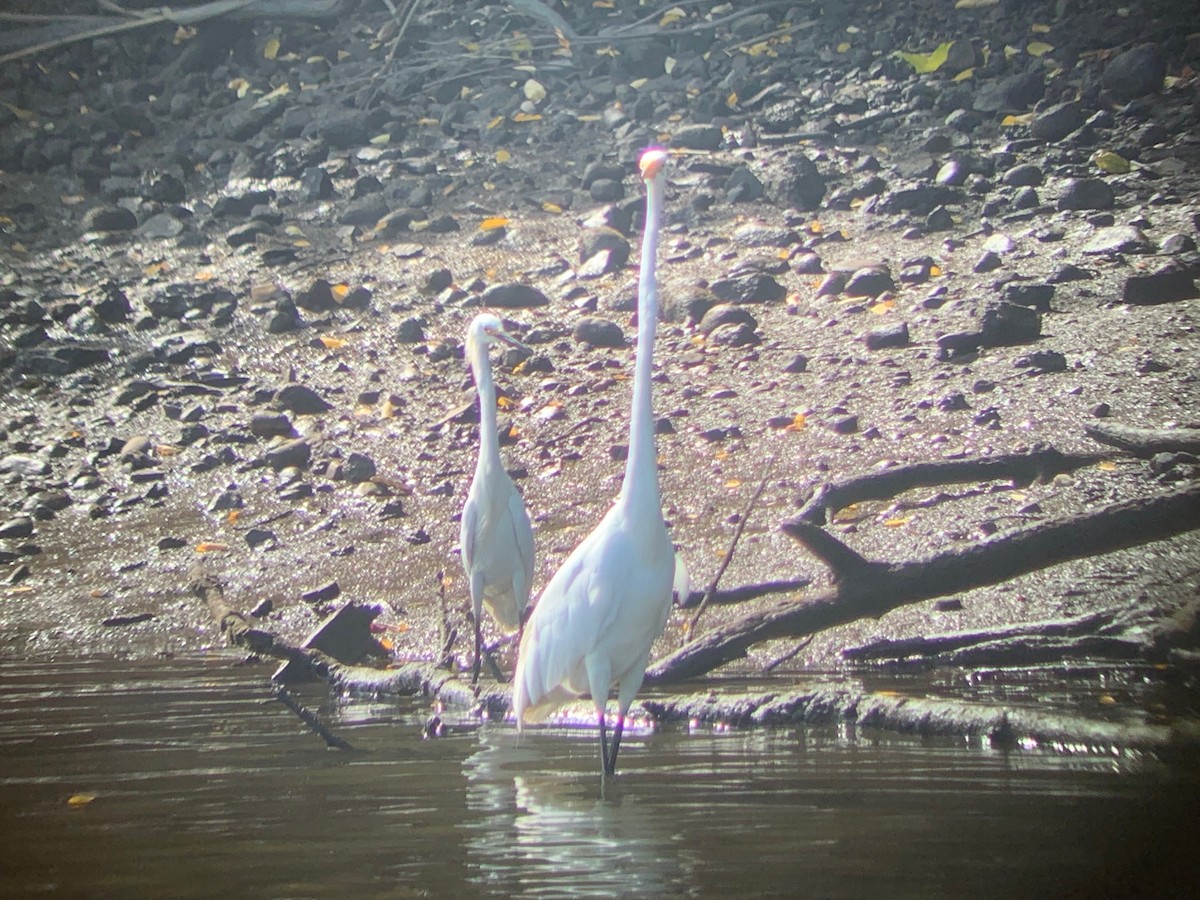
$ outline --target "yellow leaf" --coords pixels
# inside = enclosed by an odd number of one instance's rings
[[[819,234],[823,233],[823,225],[818,221],[814,221],[807,224],[807,229],[813,234]]]
[[[729,93],[726,99],[726,104],[731,108],[735,108],[738,103],[738,96],[735,90]]]
[[[1021,54],[1021,50],[1010,45],[1005,45],[1003,52],[1006,60],[1010,60]]]
[[[195,28],[188,26],[179,26],[173,36],[173,44],[178,45],[187,41],[195,37],[198,32]]]
[[[911,519],[911,517],[898,517],[896,518],[892,518],[884,521],[883,525],[887,527],[901,527],[907,524]]]
[[[523,92],[526,99],[536,104],[545,99],[547,92],[544,86],[536,80],[531,78],[526,81],[523,87]]]
[[[1026,47],[1026,52],[1035,57],[1040,58],[1054,49],[1052,45],[1042,41],[1031,41]]]
[[[593,0],[592,7],[599,9],[613,9],[615,6],[614,0]]]
[[[206,282],[214,279],[215,275],[211,270],[205,269],[197,272],[194,277],[197,282]]]
[[[895,301],[891,299],[887,299],[874,304],[869,307],[869,311],[873,314],[878,315],[882,315],[889,311],[895,307]]]
[[[477,52],[481,49],[481,45],[476,42],[460,41],[460,45],[469,52],[473,53]]]
[[[1005,116],[1000,123],[1002,127],[1010,127],[1026,125],[1030,124],[1035,116],[1032,112],[1018,115],[1010,114]]]
[[[80,808],[89,805],[98,798],[95,794],[87,793],[77,793],[68,798],[67,802],[70,807],[75,808]]]
[[[836,52],[843,54],[849,51],[852,45],[848,42],[840,42],[836,47]]]
[[[934,265],[930,267],[929,273],[930,277],[938,277],[943,274],[943,270],[938,265]]]
[[[511,221],[507,218],[502,216],[488,217],[480,223],[479,228],[482,231],[490,231],[505,227]]]
[[[961,82],[973,78],[975,70],[973,66],[963,70],[956,75],[953,79],[954,82]]]
[[[237,509],[231,509],[227,516],[227,522],[231,525],[235,525],[240,517],[241,510]]]
[[[290,87],[287,83],[283,83],[268,93],[259,98],[258,103],[262,103],[276,98],[290,94]]]
[[[171,445],[164,444],[155,446],[155,452],[157,456],[165,458],[175,456],[180,452],[178,448]]]
[[[669,56],[664,59],[664,70],[666,74],[671,74],[677,66],[677,59],[673,57]]]
[[[1113,705],[1117,702],[1114,697],[1108,694],[1103,694],[1098,697],[1098,703],[1102,705]]]
[[[925,74],[937,71],[946,61],[953,42],[945,42],[929,53],[925,54],[898,51],[900,58],[909,63],[918,74]]]
[[[635,90],[639,90],[647,84],[649,80],[648,78],[638,78],[630,82],[630,86]]]
[[[1130,162],[1115,152],[1107,150],[1099,150],[1093,155],[1092,160],[1097,167],[1102,171],[1109,174],[1127,174],[1131,168]]]
[[[1098,463],[1097,468],[1103,471],[1116,471],[1118,468],[1117,464],[1109,460],[1105,460]]]
[[[18,119],[22,121],[29,121],[35,118],[35,114],[29,110],[14,105],[6,101],[0,101],[0,104],[6,108]]]
[[[516,403],[508,397],[502,396],[497,397],[496,405],[499,410],[506,410],[515,407]]]
[[[328,349],[333,350],[339,349],[347,345],[347,340],[330,336],[321,336],[319,339],[322,344]]]
[[[725,482],[725,487],[730,488],[735,488],[740,487],[742,483],[741,479],[734,478],[730,479]]]
[[[342,301],[349,294],[350,290],[349,286],[344,283],[339,283],[331,286],[331,292],[335,299]]]
[[[681,9],[676,7],[666,11],[660,18],[658,25],[661,27],[665,27],[685,18],[687,14]]]
[[[956,0],[955,9],[976,9],[987,8],[998,4],[1000,0]]]
[[[550,201],[544,201],[541,206],[543,211],[555,214],[559,214],[563,212],[562,207]]]
[[[1051,27],[1048,25],[1040,23],[1034,23],[1030,26],[1033,33],[1044,34],[1050,33]]]
[[[502,164],[511,161],[511,153],[505,149],[501,148],[496,151],[495,156],[495,161]]]
[[[369,143],[374,146],[380,146],[388,144],[391,140],[391,136],[390,133],[381,133],[370,138]]]
[[[280,41],[276,38],[272,37],[265,43],[263,51],[263,58],[270,60],[275,60],[280,49]]]
[[[794,417],[792,422],[784,428],[785,431],[794,432],[799,431],[804,429],[806,425],[806,416],[802,413],[797,413]]]
[[[202,541],[195,548],[197,553],[204,553],[229,550],[228,545],[218,542]]]
[[[540,120],[543,117],[539,114],[528,113],[522,112],[518,112],[513,115],[513,121],[520,123],[536,121]]]

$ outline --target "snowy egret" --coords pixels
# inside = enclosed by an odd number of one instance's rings
[[[602,775],[614,775],[626,714],[643,680],[651,646],[664,629],[671,605],[676,556],[663,520],[657,470],[652,411],[651,368],[657,316],[656,254],[663,206],[666,152],[651,148],[640,157],[640,174],[647,187],[646,218],[639,278],[638,329],[629,443],[623,483],[617,499],[595,529],[577,546],[547,584],[523,631],[514,680],[514,709],[518,725],[542,721],[558,704],[590,692],[598,716]],[[607,742],[605,713],[612,684],[616,683],[618,707],[611,748]]]
[[[497,424],[496,401],[489,351],[492,344],[503,343],[520,348],[524,347],[505,330],[502,321],[491,313],[482,313],[474,318],[467,330],[466,351],[475,381],[480,405],[480,448],[475,472],[461,518],[460,543],[462,562],[468,579],[474,619],[474,653],[472,683],[477,683],[480,668],[482,611],[485,606],[498,625],[512,631],[519,627],[529,599],[534,563],[534,548],[532,528],[524,502],[503,465],[500,454]]]

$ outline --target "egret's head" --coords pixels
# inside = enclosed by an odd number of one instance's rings
[[[527,349],[522,343],[506,331],[500,318],[492,313],[485,312],[477,315],[469,325],[467,335],[468,355],[473,347],[481,347],[485,353],[487,347],[495,343],[503,343],[521,349]]]
[[[668,156],[667,151],[661,148],[653,147],[646,150],[641,156],[639,162],[640,176],[645,181],[650,181],[659,175],[664,169]]]

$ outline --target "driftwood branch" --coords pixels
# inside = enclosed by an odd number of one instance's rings
[[[1146,500],[1128,501],[1023,530],[959,550],[950,551],[922,561],[893,564],[854,561],[853,550],[830,550],[838,541],[799,517],[782,524],[782,530],[832,563],[837,579],[836,585],[802,602],[783,602],[745,616],[690,643],[655,665],[647,674],[648,682],[667,683],[701,675],[744,655],[750,647],[765,640],[800,637],[863,618],[881,616],[898,607],[999,582],[1055,564],[1168,538],[1200,527],[1200,485],[1193,485]]]
[[[1200,428],[1148,429],[1110,423],[1086,425],[1084,429],[1088,435],[1098,442],[1121,449],[1135,456],[1146,458],[1161,452],[1186,452],[1200,455]]]
[[[974,459],[931,462],[895,467],[823,485],[804,503],[796,518],[817,525],[826,524],[829,516],[836,511],[857,502],[890,498],[911,489],[957,483],[992,481],[1004,479],[1019,482],[1044,481],[1059,473],[1072,471],[1102,461],[1108,454],[1064,454],[1050,447],[1039,447],[1024,453],[1017,453]]]

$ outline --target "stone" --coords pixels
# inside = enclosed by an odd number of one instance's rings
[[[622,329],[613,321],[598,316],[584,316],[577,321],[572,332],[572,336],[576,341],[587,344],[593,347],[618,348],[625,346],[625,339]]]
[[[85,231],[106,233],[130,231],[138,227],[137,218],[133,212],[123,207],[114,206],[100,206],[92,208],[84,215],[83,224]]]
[[[910,341],[908,326],[906,322],[900,322],[869,331],[865,336],[864,341],[868,349],[875,350],[906,347]]]
[[[774,200],[778,203],[794,207],[801,211],[810,211],[818,208],[825,194],[826,182],[815,163],[802,153],[794,152],[785,159],[778,168],[775,175],[769,180],[769,186]]]
[[[1054,284],[1011,283],[1005,286],[1002,298],[1005,302],[1033,308],[1041,312],[1050,311],[1050,304],[1055,292]]]
[[[332,409],[331,405],[326,401],[313,389],[301,384],[294,383],[287,385],[277,392],[274,403],[281,409],[299,414],[318,414]]]
[[[671,137],[671,147],[706,151],[714,151],[720,148],[723,140],[723,132],[719,126],[708,124],[694,124],[683,126],[673,133]]]
[[[787,290],[770,275],[762,272],[744,272],[714,281],[710,287],[713,295],[722,302],[737,303],[762,303],[783,300]]]
[[[1146,43],[1136,46],[1112,58],[1104,70],[1102,81],[1105,91],[1118,101],[1125,102],[1161,91],[1167,71],[1167,57],[1164,50],[1156,44]]]
[[[1200,296],[1195,283],[1193,271],[1183,266],[1171,262],[1150,273],[1136,273],[1128,276],[1123,287],[1122,298],[1125,303],[1136,305],[1153,305],[1192,299]]]
[[[1051,106],[1037,113],[1030,125],[1030,131],[1033,137],[1048,143],[1057,142],[1082,126],[1086,118],[1083,108],[1077,101],[1069,101]]]
[[[895,291],[895,284],[889,272],[882,268],[871,267],[859,269],[852,274],[844,286],[843,291],[847,296],[858,297],[877,297],[887,291]]]
[[[541,307],[549,304],[549,299],[543,292],[532,286],[520,283],[508,283],[488,287],[480,297],[481,306],[508,309]]]
[[[982,316],[980,335],[982,345],[997,346],[1026,343],[1037,339],[1041,333],[1041,316],[1036,310],[1003,301],[995,301],[988,304]]]
[[[303,437],[284,442],[267,450],[264,458],[267,464],[276,471],[291,467],[302,468],[307,465],[311,457],[311,446],[309,441]]]
[[[1058,210],[1100,210],[1112,208],[1115,201],[1115,195],[1110,185],[1101,178],[1073,178],[1068,180],[1065,189],[1058,202]]]

